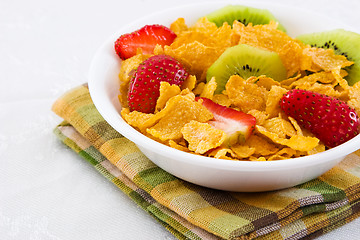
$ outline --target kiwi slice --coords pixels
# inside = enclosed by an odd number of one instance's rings
[[[336,29],[334,30],[301,35],[297,37],[300,41],[313,47],[318,47],[326,49],[333,49],[335,53],[339,55],[343,55],[349,60],[354,62],[354,64],[346,68],[348,75],[344,78],[348,81],[349,85],[352,85],[359,81],[360,81],[360,34],[354,32],[348,31],[341,29]]]
[[[245,26],[251,23],[254,25],[268,24],[271,20],[278,21],[273,14],[269,11],[265,9],[261,9],[250,7],[239,5],[229,5],[210,13],[206,16],[208,20],[215,23],[218,27],[222,26],[225,21],[231,26],[235,20],[242,22]],[[286,32],[284,26],[279,23],[278,28],[280,30]]]
[[[245,44],[239,44],[225,50],[223,54],[213,63],[207,71],[207,74],[206,78],[208,82],[214,76],[217,83],[216,93],[221,93],[225,88],[226,83],[232,75],[238,75],[245,79],[246,79],[252,76],[258,76],[265,75],[272,78],[277,81],[281,81],[287,78],[287,71],[277,53],[258,48]]]

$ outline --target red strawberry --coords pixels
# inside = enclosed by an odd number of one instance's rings
[[[309,130],[327,146],[330,147],[334,147],[343,143],[356,136],[359,132],[359,119],[355,111],[349,107],[346,103],[340,100],[317,93],[305,90],[294,89],[286,93],[282,98],[280,102],[280,105],[283,111],[288,115],[296,119],[301,126]]]
[[[196,100],[201,100],[202,105],[206,107],[213,115],[215,120],[209,121],[209,124],[216,128],[223,130],[226,134],[228,138],[224,141],[229,147],[239,142],[244,142],[252,133],[255,127],[256,122],[256,118],[253,116],[237,110],[220,105],[207,98],[198,97]]]
[[[136,55],[137,49],[141,48],[144,54],[152,54],[156,44],[162,45],[169,45],[173,42],[176,37],[176,35],[173,31],[166,27],[161,25],[156,24],[154,25],[147,25],[136,31],[122,35],[115,41],[115,50],[121,59],[126,59]]]
[[[169,56],[165,55],[156,55],[149,58],[139,65],[133,77],[130,82],[129,86],[128,97],[128,102],[130,111],[134,110],[146,113],[153,113],[155,109],[156,102],[159,96],[160,82],[164,81],[168,82],[172,85],[175,84],[180,86],[187,78],[188,74],[181,64],[175,59]]]

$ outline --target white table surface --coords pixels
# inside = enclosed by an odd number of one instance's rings
[[[52,134],[53,128],[62,120],[49,110],[54,100],[66,91],[87,81],[87,74],[92,56],[103,41],[121,26],[149,13],[182,4],[193,3],[193,0],[172,1],[168,0],[133,0],[129,1],[117,0],[83,1],[69,0],[54,1],[44,0],[0,0],[0,232],[0,239],[57,239],[108,239],[175,239],[172,235],[87,163],[66,147]],[[287,4],[329,15],[360,32],[360,0],[298,0],[294,1],[280,0],[271,0],[281,4]],[[350,223],[318,239],[357,239],[360,234],[360,218]]]

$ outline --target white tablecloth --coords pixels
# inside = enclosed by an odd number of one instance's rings
[[[166,0],[133,0],[129,1],[117,0],[83,1],[69,0],[54,1],[44,0],[0,0],[0,7],[0,235],[0,239],[86,239],[90,240],[107,239],[175,239],[165,229],[102,176],[90,165],[60,143],[52,133],[53,129],[61,120],[49,110],[55,99],[67,90],[87,81],[87,74],[92,57],[101,43],[123,25],[155,11],[182,4],[192,3],[193,0],[170,1]],[[359,23],[360,1],[354,0],[298,0],[294,1],[280,0],[271,0],[281,4],[287,4],[329,15],[360,31]],[[360,218],[318,239],[358,239],[360,231]]]

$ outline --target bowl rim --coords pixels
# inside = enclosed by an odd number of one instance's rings
[[[88,77],[89,90],[95,106],[99,112],[110,125],[117,131],[137,145],[150,150],[158,154],[168,156],[170,160],[175,158],[179,161],[188,163],[192,165],[203,166],[220,169],[236,169],[244,171],[271,171],[281,169],[297,168],[299,165],[304,166],[315,166],[331,160],[331,159],[343,157],[359,149],[360,141],[360,134],[348,141],[338,146],[316,154],[295,158],[281,160],[267,161],[241,161],[220,159],[198,155],[182,151],[163,144],[147,137],[139,132],[124,121],[119,113],[116,111],[118,116],[110,115],[103,109],[102,105],[111,103],[111,99],[104,99],[98,90],[98,87],[102,87],[99,82],[93,77],[96,75],[97,61],[102,54],[107,51],[110,45],[112,46],[115,39],[126,30],[138,25],[146,19],[163,14],[170,11],[174,11],[180,8],[190,8],[207,4],[215,6],[226,5],[235,3],[238,4],[246,4],[250,6],[262,5],[266,10],[268,6],[279,6],[298,11],[300,9],[280,4],[271,4],[267,2],[257,2],[250,4],[243,1],[215,1],[213,2],[201,2],[190,4],[186,4],[175,7],[165,9],[145,16],[121,28],[105,41],[96,52],[91,62]],[[341,24],[345,28],[352,30],[351,27]],[[313,12],[305,11],[311,14],[320,14]]]

